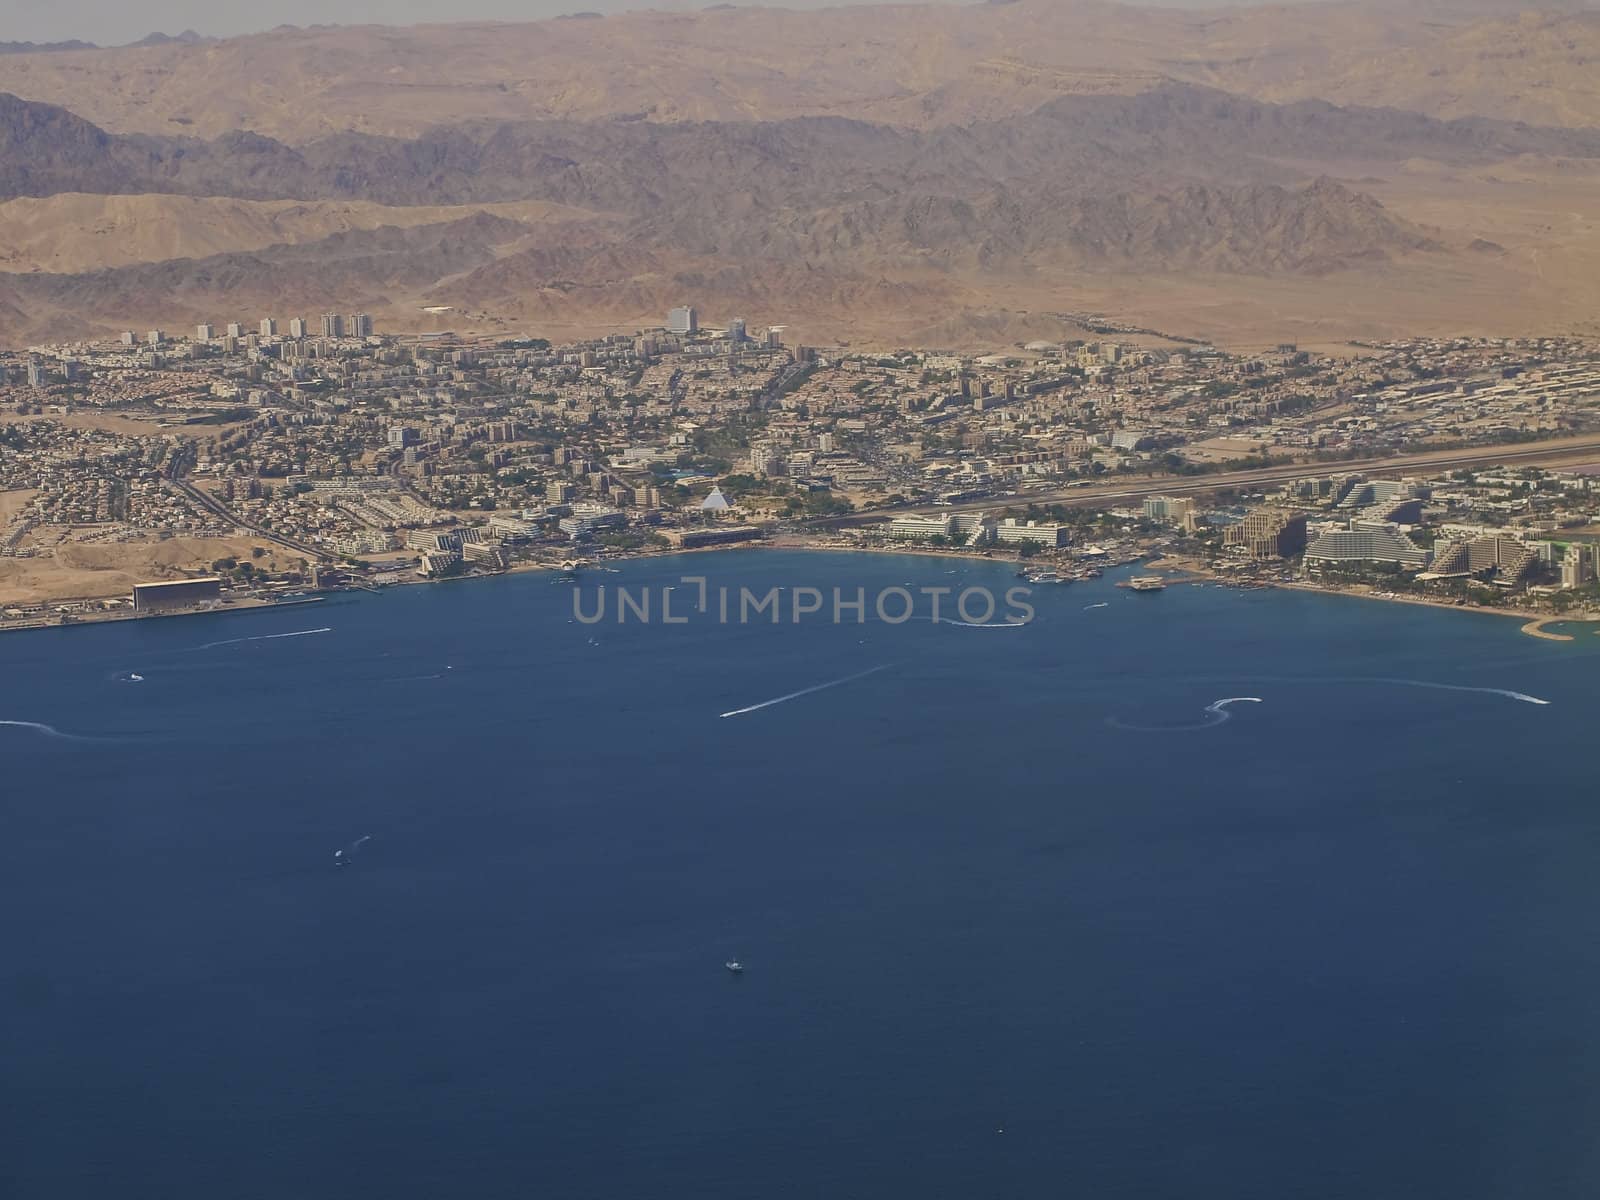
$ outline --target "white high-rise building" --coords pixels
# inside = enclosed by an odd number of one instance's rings
[[[1560,582],[1563,589],[1569,590],[1581,587],[1595,578],[1595,555],[1594,548],[1580,543],[1571,543],[1567,547],[1560,565]]]
[[[272,337],[277,335],[277,323],[275,319],[269,317],[265,317],[260,321],[259,330],[260,336],[265,337]]]
[[[288,328],[290,337],[296,339],[300,339],[305,337],[307,332],[305,320],[297,317],[290,320]]]
[[[742,318],[733,318],[729,320],[727,331],[727,338],[732,343],[741,343],[746,340],[747,330],[746,321]]]
[[[324,313],[321,318],[322,330],[322,336],[330,338],[339,338],[344,336],[344,319],[342,315],[335,313]]]
[[[243,336],[243,332],[242,325],[237,322],[231,322],[226,325],[226,335],[231,338],[239,338]]]
[[[752,448],[750,456],[752,473],[759,478],[779,476],[785,473],[785,463],[781,452],[772,447],[759,445]]]
[[[1153,496],[1145,499],[1143,506],[1144,516],[1149,520],[1170,522],[1181,525],[1195,510],[1195,505],[1192,499],[1185,497]]]
[[[214,338],[215,332],[213,325],[209,323],[202,323],[196,326],[196,340],[205,342],[209,342]]]
[[[666,327],[667,331],[676,334],[693,334],[698,332],[698,320],[696,310],[691,306],[686,305],[673,308],[668,312]]]

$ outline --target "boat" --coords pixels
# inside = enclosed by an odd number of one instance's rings
[[[738,959],[732,959],[725,962],[725,967],[731,974],[742,974],[744,970],[743,964]]]
[[[1132,590],[1138,592],[1150,592],[1164,590],[1167,582],[1159,576],[1139,576],[1129,579],[1127,586]]]
[[[1057,572],[1053,570],[1038,570],[1023,576],[1029,584],[1050,584],[1062,582]]]

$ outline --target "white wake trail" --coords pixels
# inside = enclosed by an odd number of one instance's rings
[[[866,677],[886,669],[889,664],[883,664],[866,670],[770,699],[756,704],[722,713],[720,718],[730,718],[754,712]]]
[[[1243,696],[1220,699],[1207,706],[1207,711],[1218,713],[1224,712],[1227,707],[1233,704],[1245,702],[1261,704],[1263,700],[1258,697]]]
[[[1261,697],[1240,696],[1218,699],[1205,707],[1206,719],[1197,723],[1177,725],[1142,725],[1125,722],[1114,716],[1108,717],[1105,722],[1112,727],[1130,731],[1159,733],[1184,732],[1212,728],[1230,720],[1232,716],[1228,706],[1240,703],[1264,703]]]
[[[364,835],[357,838],[344,849],[336,850],[333,855],[336,866],[345,866],[357,853],[363,844],[371,840],[371,835]]]
[[[961,621],[941,617],[937,619],[938,624],[967,628],[980,628],[984,629],[997,628],[1021,628],[1026,626],[1029,622],[986,622],[982,623]]]
[[[1549,706],[1554,702],[1522,692],[1503,688],[1448,683],[1410,678],[1360,676],[1356,677],[1330,676],[1286,677],[1266,676],[1232,676],[1232,682],[1255,682],[1294,685],[1386,685],[1499,696],[1517,702],[1539,706]]]
[[[333,631],[331,626],[305,630],[221,640],[208,643],[198,646],[195,650],[206,650],[226,646],[268,640],[275,640],[329,633]]]
[[[50,725],[42,723],[29,721],[0,719],[0,726],[20,728],[34,731],[44,736],[65,740],[84,741],[89,739],[76,735],[66,733]]]
[[[1431,689],[1497,695],[1519,702],[1541,706],[1550,706],[1551,701],[1513,690],[1500,688],[1441,683],[1431,681],[1394,678],[1381,678],[1383,679],[1361,680],[1357,682],[1371,682]]]

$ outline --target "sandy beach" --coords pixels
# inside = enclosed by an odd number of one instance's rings
[[[1521,632],[1529,636],[1546,640],[1568,642],[1576,640],[1574,635],[1551,632],[1546,627],[1552,625],[1565,623],[1574,618],[1556,616],[1554,617],[1543,617],[1530,621],[1521,627]],[[1590,618],[1575,618],[1581,620],[1587,620]]]
[[[1280,583],[1269,585],[1281,589],[1311,592],[1327,595],[1429,607],[1461,613],[1472,613],[1513,618],[1523,622],[1520,632],[1530,636],[1553,641],[1574,641],[1573,635],[1551,633],[1546,626],[1566,623],[1591,622],[1600,619],[1586,614],[1556,615],[1531,613],[1525,610],[1459,604],[1455,602],[1347,589],[1332,589],[1306,583]]]

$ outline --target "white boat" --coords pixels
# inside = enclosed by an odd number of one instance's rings
[[[725,968],[731,973],[736,974],[740,974],[745,970],[743,965],[738,959],[732,959],[725,962]]]

